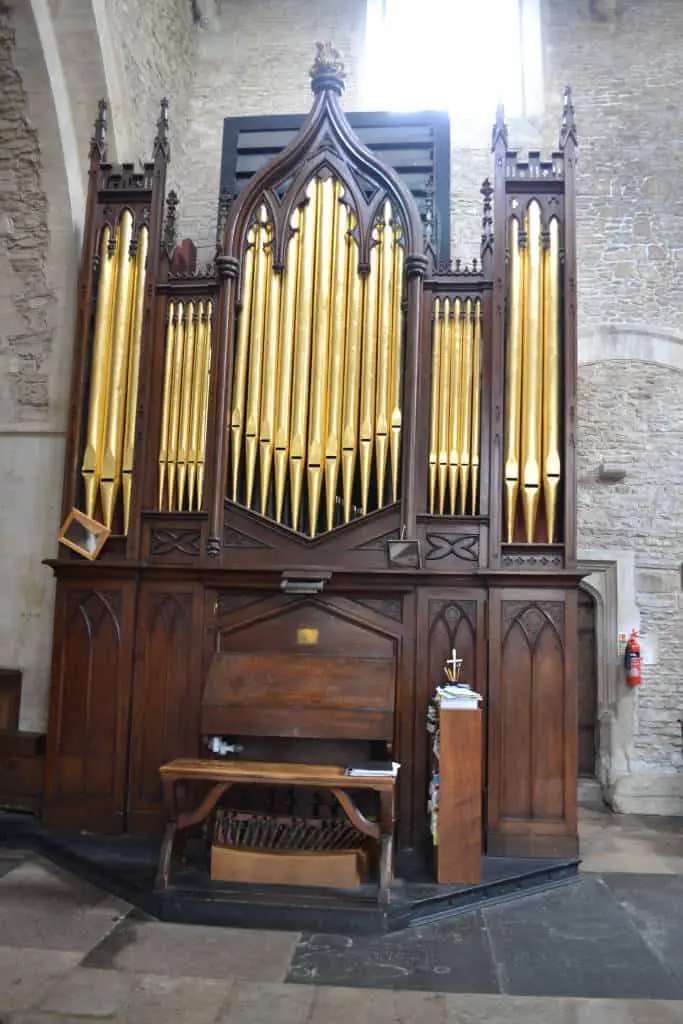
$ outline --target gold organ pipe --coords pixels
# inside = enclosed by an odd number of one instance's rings
[[[372,232],[372,240],[370,252],[370,268],[365,284],[365,311],[362,356],[359,438],[361,483],[361,504],[363,515],[367,512],[372,459],[376,392],[377,364],[377,320],[380,258],[379,233],[376,226]]]
[[[239,317],[233,384],[231,424],[232,494],[232,500],[237,502],[241,459],[241,447],[244,428],[244,407],[247,376],[254,272],[256,249],[260,235],[259,228],[253,227],[248,231],[241,294],[241,309]]]
[[[124,210],[120,219],[120,234],[117,264],[116,289],[112,320],[111,351],[106,409],[106,421],[100,485],[104,524],[111,528],[120,484],[127,376],[130,336],[130,318],[133,278],[133,262],[130,251],[133,232],[133,218],[130,210]]]
[[[347,237],[348,211],[343,199],[343,190],[340,185],[335,185],[336,224],[333,243],[334,249],[332,283],[332,301],[330,309],[330,350],[327,393],[327,432],[325,446],[325,470],[326,522],[328,531],[333,528],[340,460],[343,391],[344,385],[347,298],[348,241]]]
[[[559,334],[560,300],[559,223],[557,218],[551,218],[549,225],[548,247],[544,255],[545,270],[544,281],[544,335],[543,358],[543,483],[547,524],[548,544],[554,541],[558,491],[561,473],[560,442],[560,343]]]
[[[304,462],[306,455],[306,436],[310,372],[311,329],[313,305],[313,288],[315,264],[315,251],[319,198],[319,182],[315,178],[306,189],[309,201],[302,211],[300,272],[298,281],[292,404],[292,418],[290,436],[290,468],[291,524],[293,529],[298,529],[304,473]]]
[[[164,382],[162,402],[159,454],[158,509],[163,510],[164,506],[163,501],[167,470],[170,423],[170,412],[173,384],[174,350],[176,330],[176,308],[174,302],[169,302],[167,309],[167,315],[165,353]],[[167,508],[171,508],[170,492]]]
[[[504,432],[505,458],[504,480],[505,484],[505,509],[506,537],[508,544],[513,542],[516,509],[520,478],[520,436],[522,389],[522,330],[524,297],[522,256],[519,245],[519,222],[514,216],[509,223],[510,284],[509,305],[509,317],[505,355],[505,428]]]
[[[480,459],[480,426],[481,392],[480,378],[481,374],[481,309],[480,300],[476,299],[474,307],[474,331],[472,381],[472,407],[471,422],[472,426],[471,461],[471,515],[477,515]]]
[[[181,396],[177,464],[177,510],[183,510],[185,499],[191,428],[191,410],[193,394],[195,347],[198,314],[197,305],[194,301],[189,301],[186,307],[186,324]]]
[[[112,245],[112,229],[107,224],[102,231],[100,247],[100,262],[94,333],[91,362],[89,408],[86,439],[81,471],[84,483],[86,512],[89,517],[94,517],[100,474],[103,432],[106,409],[106,392],[109,370],[112,301],[116,282],[116,248],[119,244],[117,232]]]
[[[521,474],[522,498],[527,543],[533,542],[541,487],[542,394],[543,388],[542,344],[543,310],[541,248],[541,212],[539,203],[533,199],[528,208],[528,239],[526,258],[523,357],[522,446],[522,469]]]
[[[123,533],[128,533],[134,459],[135,435],[140,358],[145,292],[146,265],[148,246],[148,228],[144,225],[139,229],[135,261],[135,275],[133,289],[133,298],[130,348],[122,463],[123,521]]]
[[[472,299],[466,299],[465,304],[465,315],[463,329],[462,354],[462,365],[460,401],[460,483],[458,506],[460,514],[465,514],[470,469],[471,449],[472,374],[473,348]]]
[[[259,433],[260,503],[261,514],[265,515],[266,511],[272,466],[275,412],[279,366],[279,354],[278,345],[282,275],[280,271],[271,271],[268,292],[268,302],[265,321],[265,335],[261,403],[261,419]]]
[[[328,374],[328,364],[330,335],[331,283],[333,271],[334,237],[336,226],[336,210],[338,206],[335,183],[331,177],[319,183],[319,195],[316,240],[315,297],[313,313],[311,380],[307,459],[309,530],[310,535],[314,536],[317,530],[323,475],[323,457],[326,438]]]
[[[168,480],[168,510],[174,510],[180,507],[176,497],[176,480],[178,456],[178,442],[182,395],[182,379],[184,359],[185,337],[185,330],[187,311],[187,306],[179,302],[176,308],[175,339],[173,349],[173,360],[168,440],[167,470]]]
[[[204,348],[204,359],[202,375],[201,412],[199,431],[199,443],[197,461],[197,509],[201,511],[203,499],[204,475],[208,418],[208,411],[210,387],[212,328],[212,315],[213,309],[211,301],[206,304],[206,322]]]
[[[386,200],[383,209],[383,222],[381,228],[381,253],[379,259],[379,281],[378,286],[379,298],[376,400],[375,439],[377,494],[378,508],[382,508],[384,501],[385,480],[389,446],[390,404],[392,340],[392,299],[394,262],[392,247],[393,236],[391,204]]]
[[[198,301],[195,306],[196,312],[195,346],[191,392],[190,418],[187,463],[187,505],[189,512],[200,507],[195,501],[195,492],[198,460],[200,455],[200,435],[202,412],[203,390],[203,378],[205,370],[206,318],[204,302]]]
[[[390,404],[391,426],[390,445],[392,492],[392,502],[398,501],[398,486],[402,421],[401,402],[403,367],[402,352],[403,330],[401,306],[402,300],[403,270],[403,248],[400,242],[400,228],[395,224],[393,231],[393,252],[392,314],[391,391]]]
[[[450,414],[450,442],[448,466],[449,476],[449,496],[450,514],[454,516],[456,509],[456,500],[460,462],[460,417],[462,373],[463,322],[464,316],[461,299],[455,298],[453,306],[453,320],[452,325],[453,339],[451,363]]]
[[[245,505],[251,508],[257,456],[264,340],[264,323],[267,295],[269,289],[272,260],[272,229],[266,222],[266,209],[262,206],[259,211],[260,223],[257,230],[257,248],[255,260],[251,324],[249,340],[249,365],[245,427],[246,490]]]
[[[351,235],[356,219],[350,216],[347,237],[347,324],[345,372],[342,429],[342,463],[344,518],[345,523],[350,522],[358,442],[358,424],[361,354],[362,325],[364,321],[364,306],[366,299],[366,290],[358,268],[358,245]]]
[[[439,413],[439,389],[440,385],[441,339],[443,327],[443,320],[441,308],[441,300],[437,298],[434,303],[433,312],[432,341],[432,362],[431,385],[429,464],[429,512],[434,515],[436,496],[437,471],[438,465]]]
[[[301,230],[301,212],[298,208],[293,214],[290,223],[294,233],[288,241],[283,284],[281,290],[282,295],[280,323],[279,362],[279,380],[277,394],[277,411],[275,429],[275,449],[274,462],[275,484],[275,519],[279,524],[282,520],[282,515],[287,474],[287,464],[289,453],[289,437],[292,385],[292,372],[297,289],[298,285]]]
[[[451,304],[450,299],[446,298],[443,303],[443,319],[440,334],[440,374],[438,400],[439,404],[438,429],[438,508],[439,514],[443,514],[445,505],[447,482],[448,482],[449,428],[452,346],[452,335]]]

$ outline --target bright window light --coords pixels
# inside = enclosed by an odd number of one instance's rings
[[[528,52],[529,66],[536,75],[540,67],[540,25],[534,15],[538,10],[538,0],[367,0],[364,99],[369,108],[408,112],[429,109],[447,110],[455,119],[491,121],[498,103],[503,103],[508,118],[530,115],[526,84]]]

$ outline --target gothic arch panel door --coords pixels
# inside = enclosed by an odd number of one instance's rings
[[[595,776],[597,723],[597,659],[596,636],[596,613],[594,600],[590,593],[580,588],[578,597],[578,775],[584,777],[591,777]]]
[[[445,682],[444,665],[455,647],[459,659],[463,658],[462,679],[483,696],[484,721],[482,759],[482,777],[484,781],[483,802],[486,790],[487,641],[486,630],[486,591],[464,586],[421,588],[418,592],[418,619],[416,660],[413,759],[413,788],[415,804],[414,818],[416,841],[427,832],[427,798],[429,782],[430,747],[426,730],[426,713],[429,701],[437,685]]]

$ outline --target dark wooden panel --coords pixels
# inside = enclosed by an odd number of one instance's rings
[[[265,703],[272,708],[304,707],[340,710],[393,710],[394,700],[395,660],[350,657],[345,659],[302,654],[273,655],[217,652],[212,661],[203,698],[204,705],[252,706]]]
[[[202,647],[202,588],[182,581],[144,583],[140,593],[136,642],[136,670],[132,711],[129,813],[131,828],[138,829],[153,828],[162,821],[161,794],[158,770],[161,764],[178,757],[194,757],[199,752],[200,732],[199,714],[203,681],[201,671]]]
[[[82,584],[62,584],[58,585],[46,790],[46,817],[49,823],[72,827],[99,827],[104,831],[115,831],[123,827],[127,760],[127,729],[133,642],[134,583],[107,583],[100,589],[84,588]]]
[[[513,590],[493,593],[490,644],[491,652],[491,711],[489,745],[490,795],[488,813],[488,852],[497,855],[575,854],[577,846],[576,829],[576,730],[574,713],[575,687],[572,653],[576,645],[575,590]]]
[[[288,709],[256,706],[250,709],[237,707],[209,708],[202,709],[202,732],[206,734],[226,734],[232,736],[265,736],[299,738],[377,740],[391,741],[393,737],[394,717],[390,712],[321,710],[294,706]]]
[[[14,669],[0,668],[0,730],[18,730],[19,723],[22,674],[20,670]]]
[[[486,698],[487,683],[485,619],[486,595],[481,589],[420,588],[418,599],[416,677],[414,687],[414,733],[412,754],[415,842],[421,842],[427,830],[426,809],[428,786],[429,744],[425,724],[427,707],[437,685],[445,681],[443,667],[454,646],[464,661],[462,677]],[[486,699],[483,710],[486,716]]]
[[[317,631],[316,654],[321,657],[336,658],[366,658],[393,659],[395,655],[395,643],[393,638],[336,610],[331,603],[313,599],[294,599],[283,595],[267,610],[254,611],[253,622],[244,622],[237,627],[221,629],[219,633],[219,649],[232,651],[274,653],[281,655],[302,652],[300,629]]]

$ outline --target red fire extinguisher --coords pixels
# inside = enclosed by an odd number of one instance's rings
[[[626,679],[629,686],[636,686],[640,685],[642,681],[641,674],[641,654],[640,645],[637,638],[637,631],[633,629],[626,646],[625,657]]]

